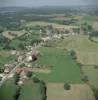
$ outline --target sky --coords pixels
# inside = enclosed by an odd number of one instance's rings
[[[23,6],[32,7],[47,6],[63,6],[78,5],[98,5],[98,0],[0,0],[0,7],[3,6]]]

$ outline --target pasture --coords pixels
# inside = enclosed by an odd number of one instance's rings
[[[83,69],[84,74],[88,76],[89,82],[92,87],[98,89],[98,68],[94,68],[94,66],[83,66],[82,70]]]
[[[63,82],[64,84],[64,82],[77,83],[81,83],[81,78],[79,77],[81,77],[80,73],[80,69],[78,65],[71,57],[68,52],[66,52],[62,49],[52,48],[46,47],[42,47],[44,48],[40,48],[40,50],[42,53],[38,60],[37,61],[33,63],[34,64],[32,65],[37,64],[41,66],[45,66],[50,68],[51,70],[51,72],[46,74],[42,73],[36,73],[37,76],[41,79],[45,80],[47,82],[52,82],[59,83]]]
[[[75,50],[77,55],[78,61],[82,63],[83,64],[87,65],[88,64],[98,64],[98,60],[97,62],[98,56],[98,43],[91,42],[88,38],[88,36],[80,35],[69,36],[71,35],[67,36],[69,37],[64,37],[66,38],[58,43],[58,47],[62,48],[66,48],[68,50]]]
[[[39,83],[37,84],[38,83],[33,83],[33,81],[28,80],[28,82],[25,82],[24,86],[22,87],[20,95],[19,100],[41,100],[40,97],[41,97],[40,88],[40,84]]]
[[[0,87],[0,100],[14,100],[14,96],[16,92],[17,87],[14,83],[14,81],[15,80],[11,79],[7,81],[1,86],[3,87]]]

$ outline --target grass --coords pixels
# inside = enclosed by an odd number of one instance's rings
[[[79,67],[74,60],[72,60],[71,56],[63,50],[62,49],[52,48],[41,48],[40,50],[42,53],[41,57],[33,64],[37,64],[36,63],[40,65],[50,66],[52,67],[51,69],[51,73],[45,74],[37,73],[36,75],[41,79],[45,80],[47,82],[54,82],[58,83],[65,82],[75,83],[79,83],[81,82],[80,77],[80,69]]]
[[[16,37],[7,33],[9,33],[9,31],[5,31],[1,34],[4,34],[2,35],[11,40],[17,37],[19,37],[25,34],[25,32],[21,31],[11,31],[11,32],[16,34],[17,36]]]
[[[71,90],[68,91],[64,90],[64,84],[57,84],[49,83],[47,86],[47,100],[95,100],[94,95],[92,91],[88,85],[84,84],[79,84],[71,85]]]
[[[0,55],[0,67],[4,67],[4,64],[8,63],[16,58],[15,56],[9,55]]]
[[[90,85],[97,89],[98,89],[98,69],[95,69],[94,66],[83,66],[83,70],[84,74],[88,76],[89,81]]]
[[[66,25],[62,25],[54,23],[52,23],[41,21],[36,21],[34,22],[30,22],[25,25],[27,27],[33,27],[38,25],[42,26],[46,26],[51,25],[54,27],[52,28],[62,28],[66,29],[78,27],[76,26]]]
[[[88,36],[80,35],[74,35],[76,36],[72,36],[64,37],[66,38],[62,41],[58,43],[58,47],[63,48],[65,48],[69,50],[75,50],[77,54],[78,60],[80,62],[86,65],[89,64],[98,64],[98,60],[97,62],[98,56],[98,43],[91,42],[88,38]]]
[[[26,82],[22,88],[20,95],[19,100],[41,100],[40,97],[41,97],[40,90],[40,84],[39,83],[37,84],[38,83],[33,83],[33,81],[29,81],[27,82]]]
[[[15,85],[13,80],[9,80],[5,82],[2,86],[1,88],[0,86],[0,100],[14,100],[14,97],[13,97],[16,91],[17,87],[16,85]]]

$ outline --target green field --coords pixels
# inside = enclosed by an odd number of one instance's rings
[[[83,66],[83,68],[84,74],[88,76],[89,81],[90,85],[97,89],[98,89],[98,69],[94,68],[94,66]]]
[[[54,82],[59,83],[66,82],[75,83],[79,83],[81,82],[80,77],[80,69],[78,65],[77,65],[75,61],[73,61],[70,55],[62,49],[52,48],[41,48],[40,51],[42,52],[41,56],[34,64],[38,63],[36,64],[47,66],[52,67],[51,70],[51,72],[47,74],[37,73],[36,75],[41,79],[45,80],[47,82]]]
[[[13,60],[15,60],[16,57],[11,55],[0,55],[0,67],[4,67],[4,64],[6,64]]]
[[[2,86],[1,88],[0,86],[0,100],[14,100],[14,95],[16,92],[17,86],[15,85],[13,80],[9,80],[5,82]]]
[[[32,82],[34,81],[29,81],[27,82],[26,82],[22,88],[20,95],[19,100],[41,100],[40,97],[41,97],[40,88],[40,84],[39,83],[37,84]]]

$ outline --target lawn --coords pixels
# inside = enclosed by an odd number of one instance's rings
[[[3,87],[0,87],[0,100],[14,100],[14,95],[16,92],[17,86],[15,85],[13,80],[12,79],[7,81],[1,86]]]
[[[95,69],[94,66],[83,66],[83,70],[85,75],[87,75],[91,86],[92,86],[97,89],[98,89],[98,69]]]
[[[51,72],[47,74],[40,73],[36,73],[37,76],[41,79],[45,80],[47,82],[54,82],[59,83],[66,82],[75,83],[79,83],[81,82],[80,77],[81,76],[80,73],[80,69],[79,67],[74,60],[72,60],[71,56],[66,52],[62,49],[53,48],[49,48],[45,47],[46,48],[41,48],[40,50],[42,53],[39,59],[34,63],[32,64],[38,64],[44,66],[42,65],[46,66],[51,67]]]
[[[20,95],[19,100],[41,100],[40,97],[41,97],[40,90],[40,84],[38,83],[33,83],[33,81],[29,81],[27,82],[26,82],[22,88]]]

